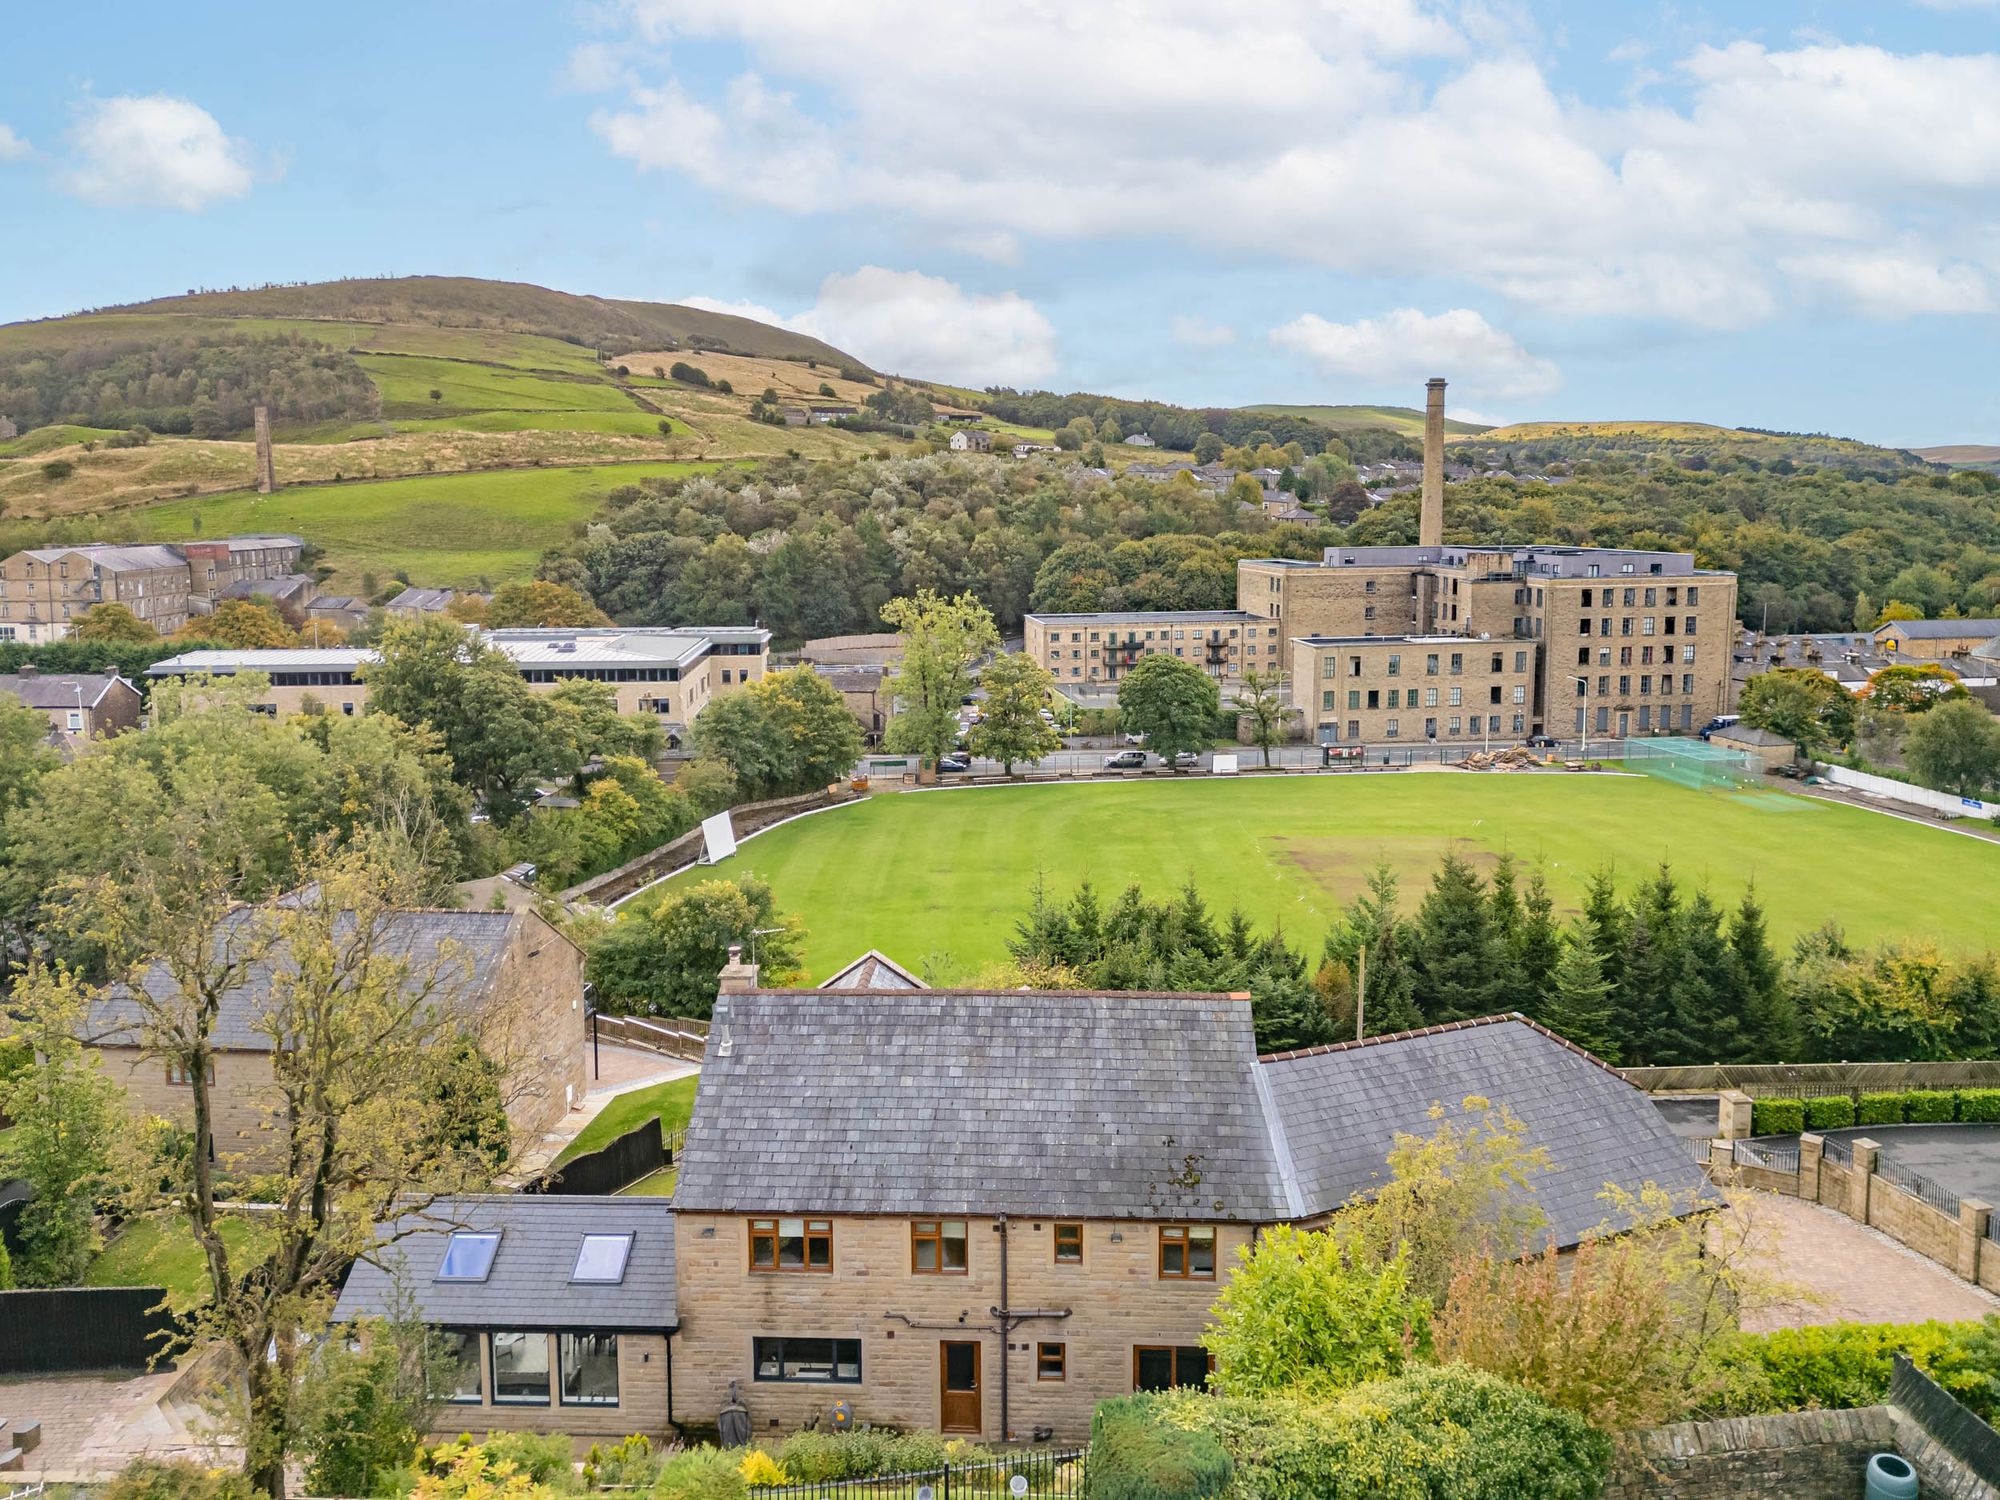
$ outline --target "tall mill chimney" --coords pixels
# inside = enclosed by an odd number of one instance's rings
[[[1442,545],[1444,502],[1444,400],[1446,381],[1438,376],[1427,381],[1427,400],[1425,418],[1424,454],[1419,535],[1419,545],[1427,547]]]

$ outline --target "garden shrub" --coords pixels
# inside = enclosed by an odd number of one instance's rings
[[[1863,1126],[1895,1124],[1904,1123],[1905,1097],[1902,1093],[1871,1093],[1862,1095],[1856,1109],[1856,1123]]]
[[[829,1433],[807,1431],[791,1435],[780,1447],[775,1457],[794,1483],[818,1483],[890,1475],[931,1472],[947,1466],[994,1462],[997,1456],[988,1449],[929,1433],[892,1434],[876,1431]]]
[[[1229,1454],[1214,1435],[1163,1420],[1166,1403],[1157,1395],[1144,1394],[1102,1402],[1092,1418],[1091,1444],[1085,1470],[1085,1500],[1215,1500],[1227,1491],[1234,1468]]]
[[[439,1482],[456,1475],[470,1482],[492,1477],[493,1471],[505,1468],[510,1475],[519,1475],[537,1490],[570,1493],[582,1487],[574,1465],[571,1441],[566,1435],[492,1430],[478,1443],[466,1434],[431,1447],[416,1449],[414,1467],[418,1493],[439,1492]],[[452,1493],[459,1486],[444,1484],[441,1491]]]
[[[2000,1318],[1989,1318],[1986,1323],[1832,1324],[1738,1336],[1722,1349],[1716,1360],[1716,1395],[1711,1404],[1714,1415],[1731,1416],[1815,1409],[1851,1409],[1887,1401],[1894,1353],[1902,1352],[1941,1385],[1984,1416],[2000,1413],[1994,1382],[2000,1374]]]
[[[1957,1117],[1960,1122],[2000,1122],[2000,1089],[1969,1089],[1957,1091]]]
[[[1802,1100],[1785,1098],[1757,1099],[1753,1103],[1753,1132],[1758,1135],[1783,1135],[1800,1133],[1805,1128],[1805,1106]]]
[[[792,1479],[777,1461],[767,1452],[758,1448],[751,1448],[743,1455],[739,1467],[747,1487],[755,1489],[788,1485]]]
[[[652,1493],[659,1500],[742,1500],[747,1491],[739,1454],[707,1445],[682,1451],[665,1461]]]
[[[663,1460],[644,1435],[632,1435],[612,1445],[593,1444],[587,1453],[583,1466],[583,1480],[587,1488],[615,1488],[650,1489],[658,1475]]]
[[[1956,1100],[1951,1091],[1911,1090],[1904,1095],[1904,1119],[1909,1123],[1928,1123],[1949,1122],[1954,1119]]]
[[[237,1470],[213,1468],[184,1459],[158,1460],[141,1456],[125,1466],[102,1491],[101,1500],[253,1500],[256,1492],[245,1477]]]
[[[1853,1100],[1846,1096],[1824,1096],[1803,1100],[1807,1128],[1815,1131],[1848,1127],[1855,1123],[1855,1108]]]

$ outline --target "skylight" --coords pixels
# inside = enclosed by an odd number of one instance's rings
[[[439,1281],[484,1281],[489,1274],[501,1236],[499,1231],[477,1232],[458,1231],[450,1235],[435,1277]]]
[[[582,1238],[571,1279],[575,1283],[617,1284],[622,1282],[633,1239],[632,1233],[618,1234],[585,1234]]]

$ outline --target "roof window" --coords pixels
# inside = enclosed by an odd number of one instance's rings
[[[501,1238],[500,1231],[477,1232],[459,1231],[450,1235],[435,1277],[439,1281],[483,1281],[487,1279]]]
[[[582,1238],[571,1278],[572,1283],[618,1284],[622,1282],[633,1240],[632,1233],[617,1234],[585,1234]]]

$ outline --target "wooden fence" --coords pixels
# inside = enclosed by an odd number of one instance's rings
[[[1845,1095],[1857,1099],[1865,1093],[2000,1087],[2000,1060],[1979,1061],[1713,1065],[1674,1067],[1637,1067],[1620,1070],[1626,1079],[1642,1090],[1653,1094],[1742,1092],[1754,1098],[1801,1098]]]
[[[144,1369],[181,1330],[177,1318],[161,1306],[167,1293],[159,1287],[109,1287],[0,1291],[0,1375],[40,1374],[79,1371]]]
[[[708,1021],[679,1017],[646,1018],[593,1012],[592,1022],[597,1040],[641,1048],[697,1062],[701,1061],[705,1052],[709,1029]]]
[[[660,1120],[655,1116],[596,1151],[580,1155],[526,1186],[523,1191],[553,1195],[605,1196],[616,1193],[673,1163],[685,1133],[664,1134]]]

